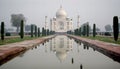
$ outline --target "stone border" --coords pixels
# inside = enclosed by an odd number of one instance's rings
[[[120,45],[111,43],[104,42],[102,41],[89,39],[80,37],[81,36],[70,35],[66,35],[69,37],[74,39],[78,41],[82,41],[81,42],[88,45],[98,51],[111,58],[115,61],[119,62],[120,64]]]
[[[13,56],[27,50],[32,48],[50,39],[56,36],[54,35],[50,36],[34,39],[32,40],[27,40],[20,42],[13,43],[9,44],[3,45],[0,46],[0,66],[3,62],[2,61],[8,58],[10,58],[10,56]]]

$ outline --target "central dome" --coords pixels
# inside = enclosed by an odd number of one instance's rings
[[[56,17],[59,18],[66,18],[67,17],[67,13],[65,11],[61,6],[59,10],[58,8],[58,11],[56,13]]]
[[[67,55],[68,54],[64,51],[58,51],[57,50],[56,55],[60,61],[64,61],[66,59]]]

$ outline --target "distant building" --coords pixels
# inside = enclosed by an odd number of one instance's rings
[[[57,32],[63,32],[72,31],[73,29],[73,22],[71,18],[67,17],[67,13],[65,11],[61,6],[57,11],[56,13],[56,17],[55,17],[49,21],[51,22],[50,25],[51,30]]]

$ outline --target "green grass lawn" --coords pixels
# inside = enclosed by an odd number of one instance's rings
[[[38,38],[39,37],[35,37],[31,38],[30,36],[26,36],[22,39],[19,37],[11,38],[3,40],[5,41],[0,40],[0,45],[2,45],[12,43],[18,42],[26,40],[30,40]]]
[[[111,43],[120,44],[120,39],[119,37],[118,41],[114,41],[114,38],[110,37],[107,37],[103,36],[105,37],[101,36],[92,37],[94,36],[85,37],[87,36],[82,36],[82,37],[91,39],[96,40],[98,40]]]

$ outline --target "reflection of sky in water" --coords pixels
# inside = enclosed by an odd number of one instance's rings
[[[114,61],[108,57],[102,54],[97,51],[93,51],[96,50],[91,48],[87,45],[83,45],[83,43],[74,40],[62,35],[61,35],[59,36],[58,36],[44,43],[44,45],[41,45],[43,44],[37,46],[37,47],[30,50],[29,50],[23,54],[22,54],[19,56],[6,63],[1,66],[0,65],[0,69],[80,69],[80,67],[83,67],[83,69],[120,69],[120,63]]]

